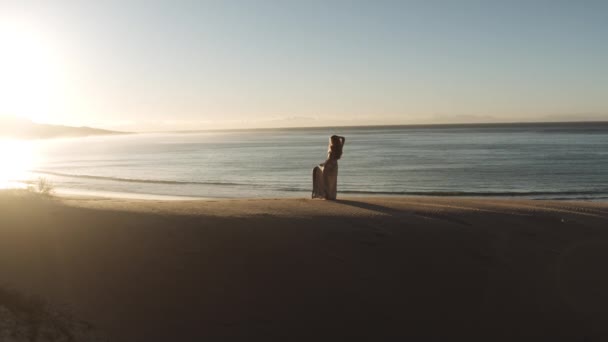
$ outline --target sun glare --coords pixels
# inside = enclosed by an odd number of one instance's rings
[[[0,114],[10,115],[32,119],[39,121],[45,121],[56,106],[63,87],[63,77],[61,61],[49,38],[42,33],[24,23],[0,20]]]
[[[0,140],[0,189],[13,188],[23,188],[28,177],[28,173],[33,165],[33,146],[31,142],[14,140]]]

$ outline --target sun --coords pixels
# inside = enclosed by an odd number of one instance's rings
[[[57,107],[64,85],[64,74],[61,59],[52,39],[34,26],[21,22],[0,17],[0,115],[8,115],[31,119],[38,121],[47,121]]]

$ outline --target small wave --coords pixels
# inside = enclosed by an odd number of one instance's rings
[[[607,195],[608,191],[557,191],[553,192],[549,191],[520,191],[494,192],[490,191],[486,192],[451,191],[371,191],[341,190],[340,193],[353,194],[386,195],[405,195],[428,196],[444,196],[448,197],[453,196],[490,197],[514,197],[537,196],[594,196]]]
[[[357,190],[338,190],[339,192],[344,194],[377,195],[402,195],[425,196],[451,196],[492,197],[506,197],[511,196],[515,197],[522,196],[591,196],[595,197],[598,196],[608,196],[608,190],[602,191],[557,191],[553,192],[549,191],[519,191],[497,192],[487,191],[489,192],[461,191],[379,191]],[[296,188],[280,188],[279,191],[298,192],[310,191],[310,189]]]
[[[207,182],[185,181],[156,180],[146,179],[139,179],[103,176],[88,175],[76,174],[70,174],[50,171],[40,170],[30,170],[34,173],[63,177],[76,178],[86,179],[105,180],[120,182],[136,183],[157,184],[180,185],[212,185],[235,186],[247,185],[245,184],[226,182]]]
[[[584,199],[588,198],[590,199],[603,198],[608,196],[608,190],[600,191],[520,191],[494,192],[490,191],[486,192],[464,191],[377,191],[355,190],[339,190],[339,193],[357,195],[378,195],[397,196],[402,195],[417,196],[421,196],[468,197],[531,197],[535,196],[556,199],[568,199],[577,198]],[[310,191],[310,189],[296,188],[280,188],[279,191],[294,192],[303,192]]]

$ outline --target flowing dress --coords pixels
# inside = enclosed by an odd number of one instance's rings
[[[328,158],[325,163],[321,164],[313,169],[313,185],[312,198],[321,198],[331,200],[335,200],[337,196],[337,186],[338,164],[336,159]]]
[[[344,137],[334,135],[330,139],[327,158],[325,162],[315,167],[312,174],[313,182],[312,198],[320,198],[330,200],[335,200],[337,196],[337,189],[338,161],[342,155],[342,151],[345,141]]]

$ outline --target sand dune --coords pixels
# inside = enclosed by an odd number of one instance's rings
[[[506,341],[518,340],[601,341],[608,338],[608,203],[436,198],[349,198],[334,202],[288,199],[162,202],[104,199],[43,199],[29,195],[0,194],[0,283],[28,294],[39,295],[53,305],[91,323],[114,341],[275,340],[387,340],[410,337],[419,340],[456,339]]]

